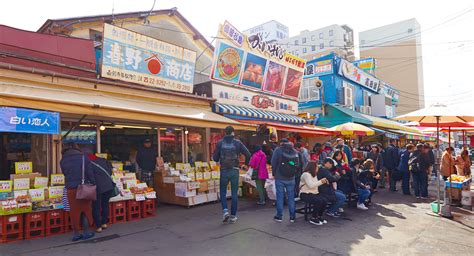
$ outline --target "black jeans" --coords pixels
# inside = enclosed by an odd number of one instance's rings
[[[312,217],[317,218],[322,216],[326,207],[327,203],[327,199],[321,194],[301,193],[300,195],[300,199],[305,202],[308,203],[313,204],[313,206]]]
[[[97,200],[92,202],[92,211],[94,222],[94,223],[98,229],[99,228],[103,225],[108,223],[109,211],[109,201],[111,197],[113,190],[109,191],[108,191],[101,194],[97,194]]]

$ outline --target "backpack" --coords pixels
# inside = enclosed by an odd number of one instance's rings
[[[408,163],[409,170],[412,172],[419,172],[421,170],[420,165],[420,158],[421,154],[414,154],[410,156]]]
[[[238,164],[238,159],[237,148],[233,140],[229,143],[225,141],[222,141],[220,155],[220,164],[222,169],[231,169],[237,166]]]
[[[280,165],[279,169],[280,173],[283,177],[289,178],[293,177],[297,174],[300,167],[299,161],[300,161],[298,152],[292,151],[283,151],[281,157]]]

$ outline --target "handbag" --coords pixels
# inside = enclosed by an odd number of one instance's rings
[[[90,184],[86,184],[85,181],[85,158],[86,157],[82,156],[82,180],[81,184],[77,187],[76,195],[76,199],[83,200],[90,200],[95,201],[96,199],[97,194],[96,189],[96,185]]]
[[[101,170],[109,177],[113,184],[114,189],[113,190],[111,196],[111,197],[115,197],[121,194],[119,189],[116,185],[116,184],[113,180],[111,176],[103,167],[96,163],[92,161],[90,162]]]

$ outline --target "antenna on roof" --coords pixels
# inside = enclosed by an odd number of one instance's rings
[[[148,18],[151,14],[153,12],[156,1],[157,0],[153,0],[153,4],[151,9],[147,16],[144,18],[144,24],[146,24],[148,20]]]
[[[115,1],[113,1],[112,12],[112,24],[114,20],[114,5]]]

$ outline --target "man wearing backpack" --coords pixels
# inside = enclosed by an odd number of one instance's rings
[[[242,142],[234,138],[234,128],[228,125],[225,129],[225,135],[223,139],[218,142],[213,155],[213,160],[220,163],[220,198],[223,211],[223,222],[235,223],[237,219],[238,187],[239,183],[239,155],[242,154],[246,156],[246,160],[250,159],[251,154]],[[231,187],[232,202],[230,215],[227,205],[227,187],[230,181]]]
[[[279,147],[274,151],[271,162],[272,168],[272,173],[275,180],[277,203],[277,213],[274,217],[274,220],[278,222],[282,222],[283,211],[285,196],[285,189],[287,194],[290,219],[291,224],[295,221],[296,214],[295,197],[295,177],[301,167],[301,161],[298,152],[294,149],[293,144],[286,139],[282,139]]]
[[[423,149],[426,147],[422,144],[418,144],[415,151],[411,154],[408,163],[410,171],[412,175],[414,186],[414,192],[416,197],[419,198],[426,199],[428,196],[428,192],[427,190],[428,180],[429,158],[427,150]]]

